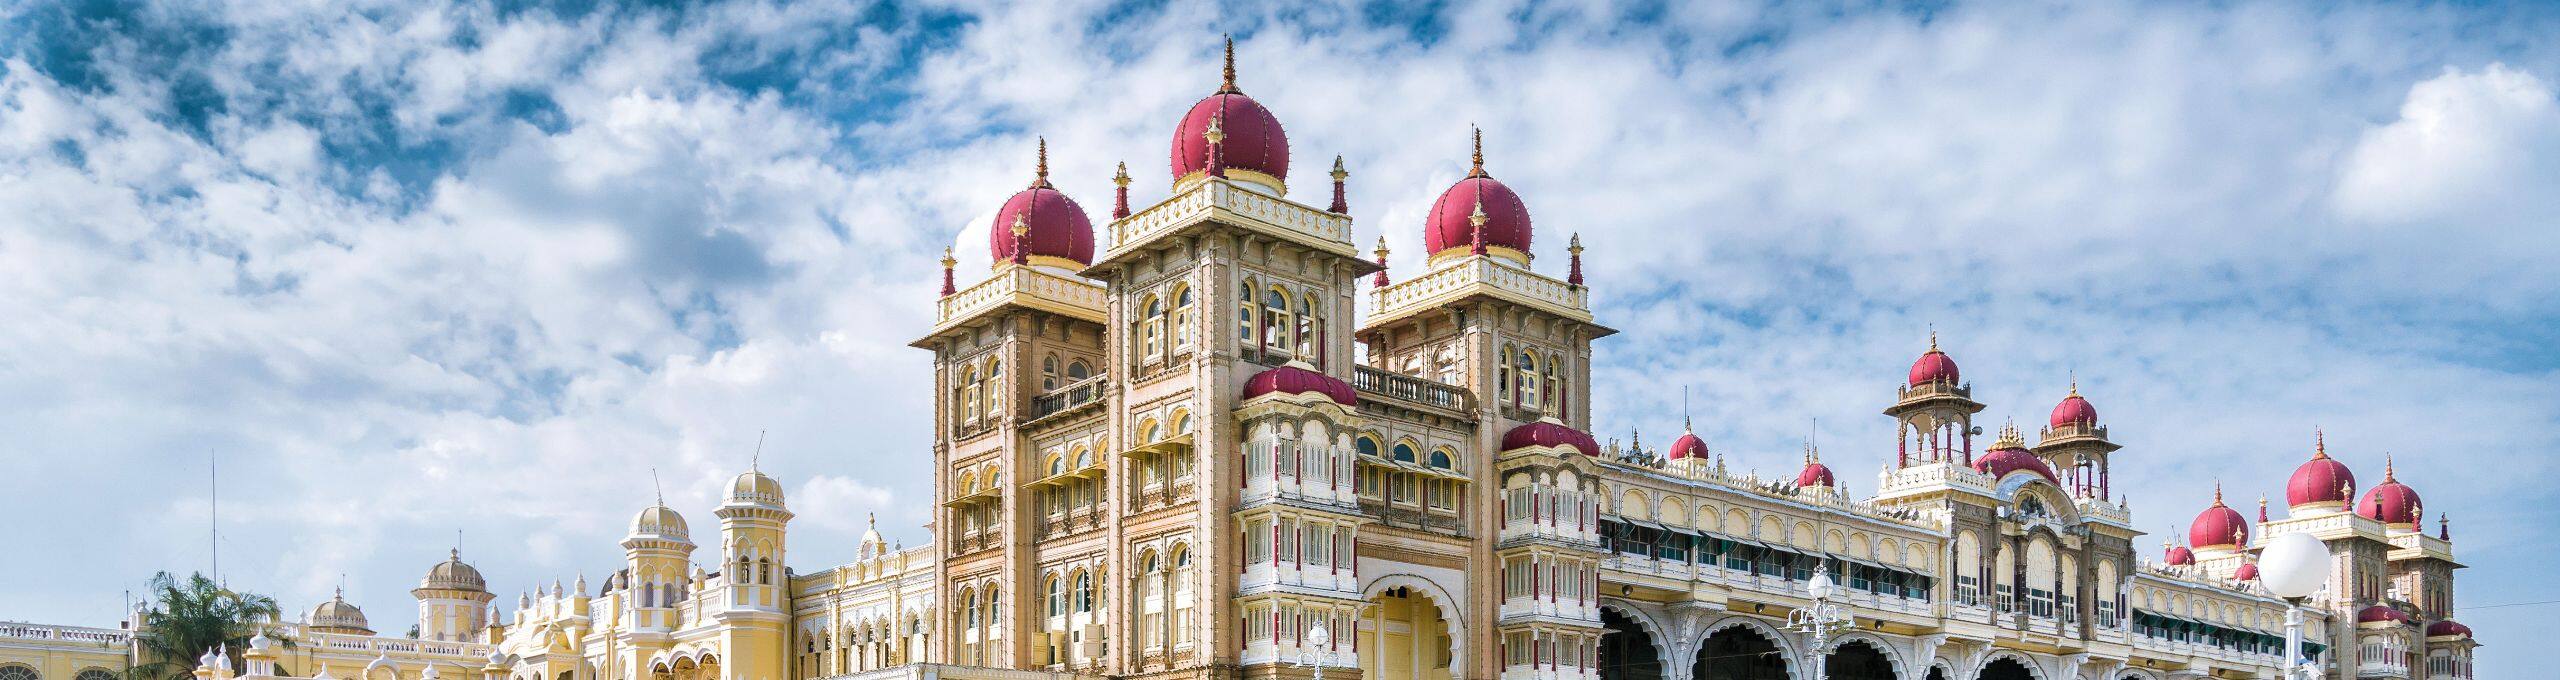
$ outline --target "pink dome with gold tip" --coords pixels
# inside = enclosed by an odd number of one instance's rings
[[[1315,370],[1309,365],[1298,362],[1291,363],[1259,372],[1247,380],[1244,387],[1243,398],[1248,399],[1268,394],[1294,394],[1318,393],[1343,406],[1357,406],[1356,392],[1350,384],[1342,380]]]
[[[1666,460],[1680,460],[1692,458],[1703,460],[1709,457],[1709,450],[1702,439],[1691,433],[1684,433],[1681,437],[1677,438],[1667,450]]]
[[[2286,496],[2290,507],[2297,508],[2325,503],[2345,504],[2352,499],[2355,480],[2353,473],[2342,463],[2327,456],[2325,452],[2325,433],[2317,437],[2313,458],[2298,467],[2288,480]]]
[[[1578,450],[1585,455],[1598,455],[1601,450],[1596,440],[1591,435],[1549,418],[1516,427],[1506,432],[1501,441],[1501,447],[1503,451],[1532,447],[1570,447]]]
[[[2392,464],[2387,459],[2385,477],[2383,481],[2368,491],[2356,509],[2356,514],[2379,521],[2396,529],[2415,530],[2422,516],[2422,503],[2415,489],[2396,481]]]
[[[2234,548],[2247,545],[2250,527],[2240,513],[2224,504],[2220,486],[2217,482],[2214,502],[2210,507],[2199,513],[2189,527],[2188,536],[2190,544],[2198,548]]]
[[[1227,42],[1223,84],[1219,91],[1199,101],[1187,112],[1175,131],[1171,144],[1170,165],[1173,176],[1178,180],[1209,170],[1211,157],[1208,133],[1213,119],[1223,136],[1219,144],[1220,162],[1228,172],[1245,171],[1266,175],[1274,181],[1285,182],[1290,161],[1288,140],[1280,122],[1266,107],[1236,89],[1233,40]]]
[[[1953,384],[1961,381],[1960,371],[1956,363],[1938,347],[1936,335],[1932,332],[1930,348],[1915,361],[1909,372],[1908,383],[1913,386],[1942,382]]]
[[[2050,415],[2049,423],[2052,428],[2060,428],[2072,425],[2094,426],[2097,422],[2098,417],[2093,405],[2080,395],[2075,384],[2069,395],[2055,406]]]

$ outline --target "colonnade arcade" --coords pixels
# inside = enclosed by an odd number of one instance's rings
[[[1686,622],[1671,622],[1655,608],[1611,600],[1602,606],[1601,616],[1605,632],[1599,644],[1598,680],[1815,680],[1806,674],[1804,635],[1784,629],[1778,621],[1722,612],[1692,612]],[[1984,649],[1976,642],[1971,654],[1960,651],[1964,644],[1940,646],[1855,631],[1834,638],[1825,659],[1825,680],[2052,680],[2051,672],[2035,658],[2005,649]],[[1926,661],[1912,662],[1915,650],[1938,652]],[[2129,669],[2119,680],[2153,680]]]

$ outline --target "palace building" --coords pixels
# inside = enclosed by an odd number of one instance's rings
[[[1365,253],[1355,244],[1343,160],[1292,193],[1292,151],[1279,116],[1238,87],[1230,47],[1225,80],[1172,127],[1169,196],[1135,206],[1124,163],[1100,235],[1083,205],[1048,182],[1045,146],[1027,187],[1004,199],[989,231],[990,263],[946,258],[934,325],[912,343],[934,361],[935,459],[933,542],[901,548],[868,533],[853,564],[794,571],[783,484],[753,469],[737,476],[703,532],[663,502],[637,512],[616,572],[527,590],[506,608],[457,551],[419,581],[415,638],[388,634],[342,597],[268,628],[250,648],[200,659],[199,678],[317,677],[371,680],[651,680],[1304,678],[1321,671],[1340,680],[1806,680],[1816,677],[1874,680],[2151,680],[2279,677],[2287,604],[2256,583],[2255,555],[2271,535],[2309,533],[2334,553],[2330,589],[2307,602],[2306,653],[2332,679],[2470,679],[2475,641],[2451,616],[2455,559],[2443,515],[2429,534],[2419,497],[2388,462],[2370,489],[2319,440],[2284,487],[2282,517],[2214,501],[2155,553],[2109,480],[2121,448],[2076,384],[2035,431],[1977,422],[1986,409],[1935,337],[1879,407],[1900,432],[1870,497],[1852,496],[1810,445],[1797,472],[1772,477],[1733,469],[1689,428],[1666,447],[1603,445],[1591,433],[1592,343],[1617,333],[1593,315],[1576,235],[1561,266],[1534,264],[1531,199],[1503,184],[1482,152],[1427,213],[1420,274],[1391,281],[1384,243]],[[132,630],[0,624],[0,680],[105,680],[131,660]],[[1817,635],[1794,623],[1814,608],[1817,578],[1845,618]],[[984,266],[992,275],[963,288],[955,270]]]

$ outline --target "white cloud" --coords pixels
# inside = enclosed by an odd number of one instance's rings
[[[2467,236],[2493,236],[2501,232],[2527,237],[2548,237],[2552,218],[2560,215],[2560,193],[2550,190],[2560,179],[2560,124],[2560,102],[2547,82],[2534,74],[2493,63],[2476,73],[2448,68],[2443,75],[2412,85],[2395,121],[2367,130],[2344,160],[2335,201],[2338,210],[2350,218],[2436,229],[2449,222],[2486,227]]]

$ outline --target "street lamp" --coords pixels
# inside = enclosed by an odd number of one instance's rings
[[[1854,618],[1846,613],[1845,607],[1830,600],[1836,587],[1827,570],[1827,559],[1819,563],[1808,584],[1808,592],[1814,600],[1811,604],[1790,613],[1788,627],[1792,630],[1811,635],[1812,643],[1808,652],[1807,667],[1812,672],[1806,677],[1826,677],[1827,648],[1832,633],[1844,630],[1854,625]]]
[[[2330,554],[2324,542],[2305,533],[2280,534],[2269,540],[2258,561],[2260,582],[2272,593],[2288,602],[2286,622],[2287,637],[2284,663],[2288,674],[2314,675],[2318,670],[2302,660],[2303,600],[2322,589],[2330,575]]]
[[[1335,662],[1339,656],[1330,647],[1331,640],[1329,631],[1322,621],[1318,620],[1311,627],[1304,639],[1307,649],[1300,652],[1292,665],[1302,668],[1313,668],[1313,680],[1322,680],[1324,667]]]

